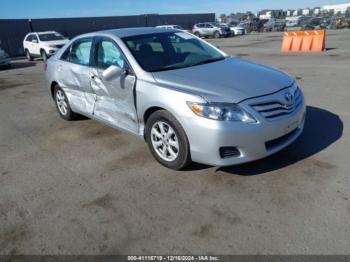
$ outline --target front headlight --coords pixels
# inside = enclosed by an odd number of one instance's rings
[[[186,102],[190,108],[196,115],[210,119],[214,120],[223,121],[232,121],[248,123],[254,123],[258,122],[248,113],[239,106],[235,104],[227,103],[202,103]]]

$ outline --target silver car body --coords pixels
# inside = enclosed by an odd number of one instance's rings
[[[229,27],[218,23],[213,23],[207,22],[209,23],[199,23],[194,25],[192,31],[195,34],[199,34],[200,36],[204,36],[209,37],[214,36],[215,33],[218,32],[220,36],[226,37],[230,35],[231,32],[230,31]]]
[[[305,105],[303,95],[292,77],[276,69],[231,57],[221,61],[180,69],[152,73],[143,70],[121,38],[136,35],[169,32],[169,29],[151,28],[130,28],[105,31],[83,35],[73,39],[48,60],[46,75],[48,81],[51,94],[53,85],[57,83],[65,92],[73,111],[105,123],[113,127],[125,130],[142,138],[144,137],[145,123],[144,119],[149,113],[158,109],[164,109],[171,113],[179,122],[185,131],[189,142],[192,161],[211,165],[226,166],[251,161],[265,157],[284,148],[293,142],[301,133],[304,127],[305,111]],[[87,66],[82,66],[63,61],[59,58],[70,44],[78,39],[94,37],[106,37],[113,40],[120,47],[132,69],[133,73],[126,75],[115,81],[107,82],[98,78],[91,78],[92,75],[102,75],[97,69]],[[212,120],[195,115],[189,108],[187,101],[200,103],[213,102],[223,102],[237,104],[256,119],[256,123],[230,122]],[[240,152],[239,156],[224,158],[219,153],[220,147],[236,147]],[[225,53],[211,46],[224,55]],[[177,32],[186,33],[176,30],[172,31]]]

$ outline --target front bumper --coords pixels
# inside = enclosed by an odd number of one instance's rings
[[[297,139],[303,131],[306,111],[306,107],[303,99],[302,103],[294,112],[287,116],[277,120],[273,121],[264,120],[260,117],[256,117],[259,123],[249,124],[233,122],[222,122],[199,117],[184,119],[186,132],[189,140],[192,160],[201,163],[216,166],[228,166],[252,161],[264,158],[281,150],[289,145]],[[236,147],[239,151],[241,155],[225,158],[220,157],[220,147]],[[258,114],[251,111],[250,113],[255,116]]]

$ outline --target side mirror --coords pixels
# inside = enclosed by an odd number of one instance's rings
[[[124,69],[120,67],[115,65],[112,65],[107,68],[107,69],[103,71],[102,76],[106,81],[108,81],[114,78],[120,77],[121,75],[125,73],[125,69]]]
[[[38,43],[38,40],[34,39],[33,38],[32,43]]]

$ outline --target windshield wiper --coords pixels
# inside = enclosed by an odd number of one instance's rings
[[[151,72],[157,72],[171,70],[180,69],[185,67],[183,66],[165,66],[165,67],[154,69],[148,71]]]
[[[213,58],[201,61],[197,63],[188,65],[181,65],[183,66],[175,65],[171,65],[160,68],[149,70],[149,72],[156,72],[172,70],[184,68],[200,65],[214,62],[223,60],[227,58],[228,57],[221,57],[217,58]]]
[[[221,57],[219,58],[213,58],[201,61],[197,63],[191,65],[191,66],[195,66],[199,65],[206,64],[214,62],[219,61],[226,59],[226,57]]]

